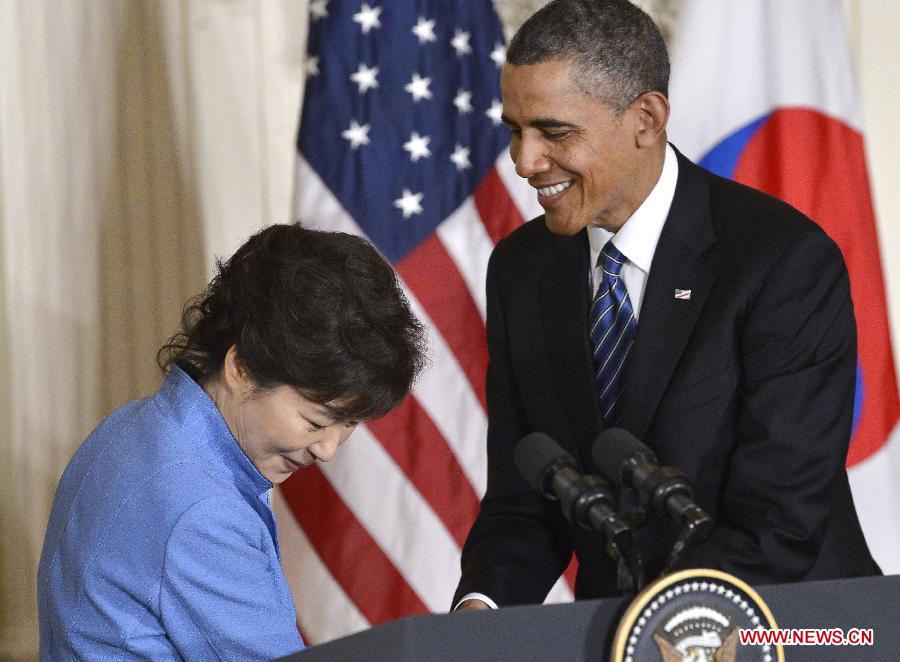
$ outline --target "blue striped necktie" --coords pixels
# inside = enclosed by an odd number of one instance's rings
[[[593,353],[594,374],[602,416],[608,428],[618,423],[621,413],[621,399],[624,389],[625,366],[629,351],[633,343],[636,327],[636,318],[623,279],[619,277],[622,267],[627,259],[609,240],[601,251],[597,264],[602,270],[602,279],[590,310],[590,336]]]

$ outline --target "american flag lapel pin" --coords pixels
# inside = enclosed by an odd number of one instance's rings
[[[674,292],[674,298],[678,300],[691,300],[691,289],[682,289],[676,288]]]

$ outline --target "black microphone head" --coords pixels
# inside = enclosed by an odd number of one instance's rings
[[[548,496],[552,494],[544,483],[547,476],[547,469],[557,461],[576,466],[573,457],[564,450],[549,436],[540,432],[533,432],[522,438],[514,450],[514,463],[521,474],[531,486],[540,492]]]
[[[657,464],[657,460],[653,451],[629,432],[621,428],[609,428],[599,434],[592,447],[592,459],[597,466],[605,476],[620,486],[623,484],[622,468],[626,462],[636,458],[648,463]]]

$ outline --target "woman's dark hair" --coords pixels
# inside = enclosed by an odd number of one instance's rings
[[[159,350],[157,361],[165,372],[174,362],[200,383],[220,372],[228,349],[234,345],[245,367],[262,390],[285,384],[297,388],[304,396],[326,407],[337,420],[363,420],[383,415],[402,401],[424,364],[425,331],[413,313],[391,267],[366,240],[352,235],[307,229],[300,225],[273,225],[250,237],[227,262],[217,261],[218,272],[204,292],[186,305],[182,318],[182,329]]]

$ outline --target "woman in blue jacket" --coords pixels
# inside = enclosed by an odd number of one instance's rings
[[[385,414],[405,396],[423,362],[424,337],[390,267],[364,239],[283,225],[269,227],[249,239],[219,270],[205,292],[184,310],[183,330],[159,351],[159,363],[167,375],[156,395],[121,406],[97,427],[79,448],[60,480],[44,544],[38,576],[41,659],[254,660],[275,658],[303,648],[291,594],[280,567],[276,526],[269,502],[270,488],[312,463],[329,461],[359,422]]]

